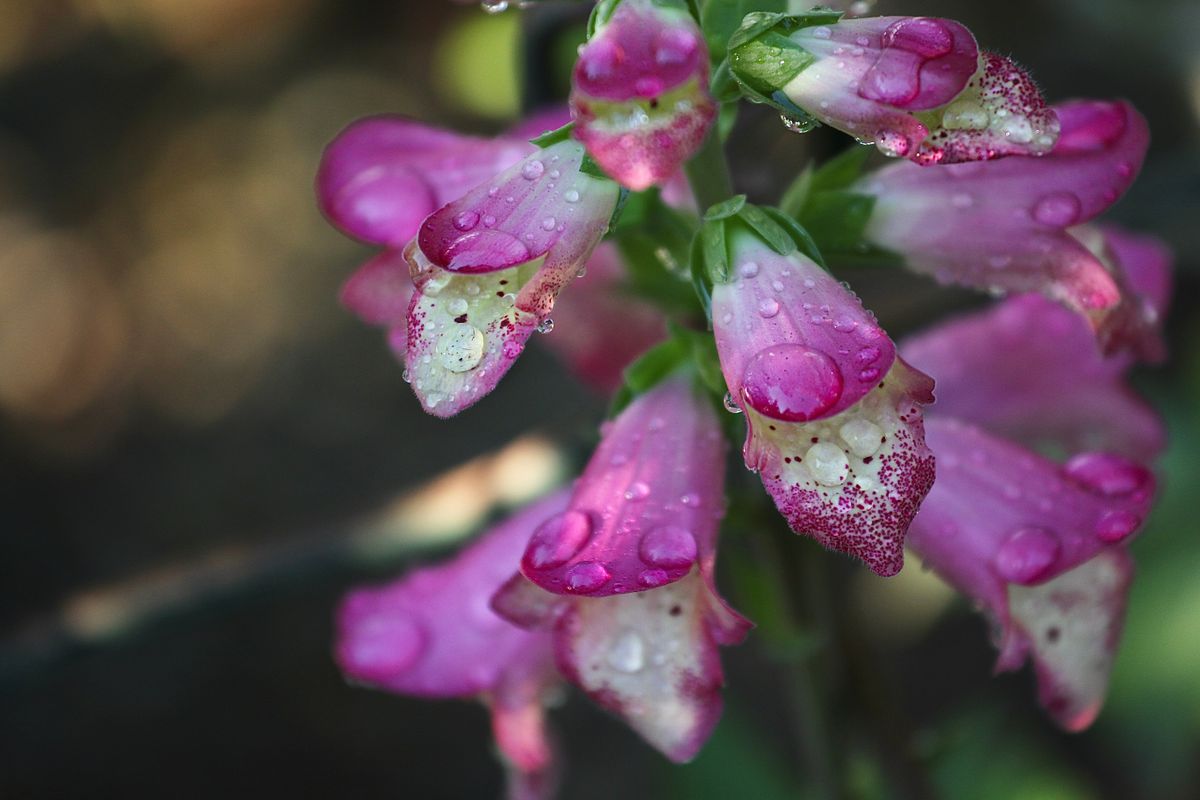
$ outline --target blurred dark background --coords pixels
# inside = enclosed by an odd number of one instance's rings
[[[486,134],[504,128],[530,107],[561,98],[587,8],[572,2],[492,15],[442,0],[0,0],[0,592],[0,797],[494,797],[500,784],[482,706],[463,702],[427,703],[346,687],[329,658],[331,609],[351,583],[383,580],[426,551],[440,552],[488,518],[558,482],[585,451],[604,406],[534,347],[486,402],[448,422],[422,415],[381,338],[336,305],[337,287],[369,251],[339,236],[316,213],[310,184],[323,145],[353,118],[386,110]],[[1188,798],[1200,796],[1200,529],[1194,509],[1200,494],[1199,206],[1200,7],[1191,0],[1023,0],[993,4],[884,0],[876,12],[955,16],[985,44],[1029,66],[1050,98],[1126,96],[1149,117],[1155,141],[1142,176],[1111,218],[1168,240],[1178,255],[1178,288],[1169,328],[1173,360],[1137,380],[1168,417],[1174,443],[1164,463],[1165,498],[1133,552],[1141,565],[1108,707],[1089,733],[1061,736],[1036,710],[1029,674],[993,678],[984,624],[920,568],[883,582],[839,563],[847,615],[879,683],[889,688],[933,793],[968,798]],[[754,642],[724,654],[730,674],[728,717],[698,762],[673,770],[616,724],[576,698],[556,714],[569,760],[566,797],[802,797],[803,777],[775,671]],[[809,160],[846,145],[827,131],[791,136],[762,109],[744,109],[731,145],[740,188],[765,201]],[[965,299],[904,275],[848,276],[893,333],[902,334]],[[858,795],[887,798],[895,788],[869,759],[851,763]]]

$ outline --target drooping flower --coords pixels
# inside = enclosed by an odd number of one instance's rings
[[[716,645],[740,643],[751,625],[717,595],[714,584],[716,538],[723,505],[724,441],[714,410],[684,379],[676,376],[637,398],[607,427],[564,512],[549,517],[536,529],[521,560],[521,570],[493,600],[494,609],[515,623],[533,628],[552,627],[558,669],[601,705],[622,716],[642,736],[674,761],[687,761],[699,750],[717,722],[721,709],[722,672]]]
[[[1160,454],[1165,438],[1161,421],[1123,382],[1133,358],[1126,354],[1104,358],[1096,351],[1082,319],[1038,295],[1010,298],[990,309],[947,322],[902,344],[904,356],[937,377],[939,401],[927,423],[927,438],[938,459],[938,480],[909,531],[909,544],[925,563],[975,602],[995,624],[1000,670],[1016,669],[1032,653],[1042,703],[1062,726],[1077,731],[1091,723],[1101,706],[1119,636],[1132,569],[1126,545],[1147,514],[1154,495],[1154,477],[1144,465]],[[1108,241],[1117,275],[1134,289],[1156,319],[1160,319],[1169,295],[1169,253],[1151,240],[1112,230],[1089,232]],[[1034,446],[1067,459],[1063,467],[1035,452]]]
[[[798,15],[759,13],[749,15],[730,43],[732,71],[751,98],[777,106],[802,131],[818,121],[875,145],[885,155],[906,158],[923,165],[985,160],[1010,155],[1040,155],[1050,151],[1058,134],[1058,121],[1027,74],[1005,57],[979,50],[972,34],[956,20],[922,17],[873,17],[841,20],[838,12],[817,10]]]
[[[1153,474],[1135,462],[1105,453],[1080,453],[1063,466],[960,420],[933,416],[927,422],[926,439],[938,458],[938,479],[912,525],[908,543],[923,562],[980,606],[994,623],[999,654],[997,671],[1016,670],[1030,654],[1036,666],[1041,703],[1060,725],[1073,731],[1088,727],[1101,707],[1120,632],[1133,565],[1124,545],[1143,523],[1154,496]]]
[[[700,146],[716,118],[716,104],[708,91],[709,57],[703,34],[689,12],[686,3],[667,0],[606,0],[597,10],[598,22],[594,35],[581,50],[574,69],[570,102],[576,122],[575,136],[586,145],[591,156],[612,177],[630,189],[641,190],[667,181]]]
[[[618,185],[582,171],[584,148],[576,142],[562,139],[543,148],[430,215],[404,253],[417,288],[408,313],[406,366],[415,391],[427,411],[439,417],[451,416],[490,392],[522,351],[531,333],[547,319],[560,290],[577,275],[606,231],[618,199]]]
[[[748,431],[743,454],[748,467],[759,472],[766,488],[794,531],[811,535],[826,547],[858,557],[880,575],[891,576],[902,567],[904,533],[934,479],[934,461],[923,441],[921,405],[932,402],[932,381],[897,358],[893,343],[856,297],[810,258],[795,248],[783,255],[748,228],[735,224],[728,227],[729,271],[716,277],[712,295],[712,319],[718,353],[731,398],[746,415]]]
[[[1154,342],[1145,340],[1146,320],[1142,306],[1124,299],[1119,276],[1076,237],[1074,228],[1107,210],[1130,185],[1141,166],[1149,140],[1144,119],[1126,102],[1079,101],[1057,106],[1063,132],[1052,153],[1040,159],[1015,158],[929,170],[898,163],[863,178],[852,190],[875,197],[875,204],[863,235],[870,244],[901,254],[910,268],[946,282],[1006,292],[1040,292],[1086,316],[1108,350],[1130,343],[1149,354]]]
[[[555,778],[552,749],[545,730],[543,702],[559,680],[553,665],[550,637],[513,626],[490,610],[490,596],[510,575],[536,523],[565,506],[566,494],[561,492],[533,504],[491,530],[449,562],[413,571],[398,581],[382,587],[356,589],[347,595],[338,612],[335,656],[346,678],[361,684],[401,694],[432,698],[478,698],[491,709],[493,733],[510,771],[510,799],[525,800],[548,797],[553,793]]]

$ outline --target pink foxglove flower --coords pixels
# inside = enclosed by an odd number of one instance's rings
[[[583,267],[608,227],[619,197],[617,184],[581,171],[585,148],[570,139],[552,143],[430,215],[404,253],[417,288],[408,313],[406,366],[415,391],[425,409],[438,417],[452,416],[491,391],[522,351],[531,333],[547,319],[559,292]]]
[[[610,0],[598,6],[599,24],[590,41],[582,48],[574,69],[570,104],[577,123],[574,135],[587,146],[588,152],[609,175],[630,189],[641,190],[669,179],[700,146],[716,118],[716,104],[708,90],[709,55],[702,33],[682,0]]]
[[[1124,301],[1118,277],[1074,235],[1075,227],[1106,211],[1130,185],[1141,166],[1149,140],[1145,120],[1126,102],[1079,101],[1058,106],[1063,132],[1052,153],[1040,159],[1012,158],[978,164],[965,164],[930,170],[897,163],[863,179],[853,190],[877,198],[863,237],[873,245],[901,254],[910,267],[945,282],[1009,292],[1040,292],[1086,316],[1109,349],[1132,341],[1144,350],[1153,348],[1143,340],[1146,323],[1141,309]]]
[[[908,158],[923,165],[985,160],[1008,155],[1040,155],[1050,151],[1058,132],[1058,121],[1027,74],[1005,57],[979,50],[972,34],[956,20],[922,17],[872,17],[839,21],[839,13],[819,10],[796,16],[763,13],[748,15],[742,29],[731,40],[731,67],[750,95],[779,107],[801,130],[816,120],[877,146],[885,155]]]
[[[923,439],[921,404],[932,402],[933,381],[897,358],[893,343],[850,291],[799,250],[782,256],[756,235],[741,228],[730,232],[730,275],[712,289],[712,318],[718,352],[731,399],[746,415],[748,431],[744,452],[746,466],[759,472],[767,490],[794,531],[811,535],[825,546],[858,557],[880,575],[889,576],[901,570],[905,531],[934,480],[934,461]]]
[[[908,543],[923,562],[980,606],[995,624],[999,671],[1016,670],[1031,654],[1037,671],[1041,704],[1064,728],[1074,731],[1088,727],[1101,707],[1120,634],[1133,566],[1124,544],[1141,526],[1154,496],[1154,479],[1150,472],[1134,462],[1106,453],[1082,453],[1062,466],[959,420],[935,417],[927,421],[927,441],[938,457],[938,480],[913,523]]]
[[[494,608],[514,622],[531,627],[552,627],[558,668],[598,703],[622,716],[637,732],[674,761],[690,760],[708,737],[720,716],[723,677],[716,645],[740,643],[751,625],[727,605],[714,589],[715,540],[723,511],[724,441],[714,410],[684,379],[674,377],[637,398],[608,427],[563,513],[548,517],[534,533],[521,560],[521,570],[493,600]]]
[[[549,635],[519,629],[493,613],[489,604],[491,595],[508,578],[537,522],[562,508],[567,498],[562,492],[535,503],[499,525],[446,564],[418,569],[391,585],[353,590],[344,600],[338,613],[338,632],[335,654],[344,675],[354,682],[397,693],[430,698],[480,698],[491,710],[494,735],[510,770],[510,797],[514,800],[532,800],[551,796],[554,786],[552,750],[544,728],[543,698],[557,683]]]

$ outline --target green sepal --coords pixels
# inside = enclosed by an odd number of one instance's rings
[[[873,195],[859,194],[844,190],[813,193],[800,218],[804,226],[814,232],[821,249],[830,252],[843,252],[853,250],[862,240],[862,235],[873,211],[876,199]]]
[[[696,314],[696,303],[688,286],[689,279],[690,247],[697,225],[695,218],[666,204],[656,188],[640,193],[631,193],[623,215],[610,236],[622,254],[629,277],[630,288],[638,295],[650,299],[669,310],[685,314]]]
[[[787,0],[704,0],[701,10],[700,19],[711,57],[715,64],[725,59],[730,38],[739,27],[747,13],[756,10],[783,12],[787,6]]]
[[[547,148],[553,145],[567,140],[571,137],[574,127],[574,122],[572,121],[555,130],[547,131],[536,137],[529,140],[531,144],[543,149]]]
[[[827,266],[815,239],[804,226],[778,209],[770,207],[766,207],[762,210],[787,232],[798,250],[823,268]]]
[[[748,204],[739,214],[739,218],[758,234],[761,239],[777,253],[784,256],[789,255],[797,249],[792,237],[789,232],[777,223],[775,219],[762,208]]]
[[[739,213],[746,205],[747,198],[743,193],[729,198],[726,200],[713,205],[704,213],[703,218],[705,222],[715,221],[729,218]]]
[[[690,348],[678,338],[671,337],[647,350],[626,368],[623,373],[623,384],[613,397],[609,410],[609,417],[614,416],[624,409],[634,398],[644,393],[687,362],[691,355]]]
[[[726,236],[726,224],[724,219],[704,221],[698,236],[700,243],[700,258],[705,277],[710,284],[727,283],[731,278],[731,267]]]
[[[818,25],[835,24],[842,16],[841,12],[824,9],[814,9],[802,14],[775,13],[760,11],[748,14],[728,41],[728,55],[731,71],[741,87],[744,96],[751,101],[775,107],[805,130],[816,127],[820,121],[788,99],[782,90],[796,75],[815,61],[816,57],[789,38],[789,34],[802,28]]]

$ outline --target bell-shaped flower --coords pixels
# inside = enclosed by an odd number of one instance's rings
[[[412,239],[424,218],[439,208],[537,149],[527,141],[549,129],[559,128],[566,120],[561,109],[537,114],[508,134],[490,139],[463,135],[397,116],[377,116],[359,120],[342,131],[325,149],[316,180],[318,203],[325,216],[344,233],[366,242],[400,249]]]
[[[589,42],[581,48],[573,73],[570,103],[576,122],[575,135],[605,172],[630,189],[639,190],[668,181],[702,144],[716,117],[717,108],[708,88],[709,56],[703,35],[683,0],[607,0],[597,8],[597,27]]]
[[[1091,332],[1083,318],[1038,295],[1024,295],[1007,299],[993,307],[949,321],[903,342],[902,353],[907,361],[938,379],[936,414],[968,421],[1035,449],[1067,454],[1101,449],[1143,462],[1152,461],[1165,447],[1166,433],[1160,416],[1126,384],[1126,374],[1133,361],[1128,354],[1105,357],[1097,349]],[[1155,319],[1161,318],[1167,298],[1170,255],[1152,240],[1110,230],[1094,232],[1105,240],[1127,282],[1146,293],[1137,298]]]
[[[520,354],[533,330],[545,325],[558,293],[582,269],[607,229],[618,199],[619,186],[583,170],[584,148],[577,142],[563,139],[550,144],[430,215],[404,253],[417,289],[408,312],[406,367],[413,386],[426,411],[441,417],[451,416],[490,392]]]
[[[751,99],[777,106],[794,130],[806,130],[818,121],[876,146],[886,156],[906,158],[923,165],[985,160],[1010,155],[1040,155],[1050,151],[1058,134],[1058,121],[1027,74],[1006,57],[979,50],[973,35],[960,23],[947,19],[923,17],[871,17],[841,20],[838,12],[818,10],[798,15],[751,13],[730,42],[730,63],[733,73]]]
[[[449,562],[413,571],[398,581],[381,587],[356,589],[345,597],[337,616],[336,660],[347,678],[353,682],[405,695],[433,698],[479,698],[491,709],[494,736],[510,771],[510,799],[521,800],[550,797],[555,781],[552,749],[545,730],[543,702],[557,685],[550,636],[517,628],[491,611],[490,597],[511,574],[536,523],[565,506],[566,494],[561,492],[533,504],[491,530]]]
[[[1086,316],[1108,350],[1130,342],[1144,349],[1145,318],[1141,308],[1124,301],[1119,278],[1073,234],[1074,228],[1107,210],[1130,185],[1141,166],[1149,142],[1145,120],[1126,102],[1077,101],[1057,107],[1063,132],[1052,153],[1042,158],[1015,158],[929,170],[898,163],[863,178],[851,191],[875,197],[874,208],[862,236],[872,245],[900,254],[909,267],[941,281],[1003,292],[1040,292]]]
[[[1081,453],[1062,466],[972,425],[952,418],[933,417],[927,421],[926,437],[938,460],[938,479],[912,525],[908,543],[922,561],[977,604],[992,620],[999,652],[997,671],[1016,670],[1030,654],[1035,662],[1041,703],[1060,725],[1072,731],[1087,727],[1101,708],[1120,632],[1133,565],[1123,544],[1138,530],[1152,503],[1155,482],[1151,473],[1136,463],[1108,453]]]
[[[811,535],[826,547],[858,557],[879,575],[890,576],[901,570],[905,531],[934,480],[934,461],[923,439],[921,404],[932,402],[933,381],[897,358],[893,343],[856,296],[799,249],[783,254],[746,226],[727,225],[729,270],[714,276],[711,312],[718,353],[732,402],[746,414],[748,432],[743,454],[748,468],[758,471],[766,488],[794,531]]]
[[[721,712],[723,675],[716,646],[740,643],[751,625],[717,595],[714,580],[716,538],[723,511],[724,441],[714,409],[684,378],[670,378],[639,397],[601,431],[603,437],[573,493],[565,511],[546,518],[529,541],[516,576],[495,596],[492,607],[515,623],[535,628],[552,627],[556,662],[561,672],[602,706],[618,714],[644,738],[674,761],[689,761],[709,736]]]

